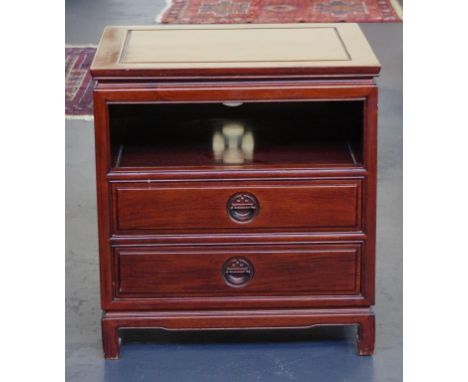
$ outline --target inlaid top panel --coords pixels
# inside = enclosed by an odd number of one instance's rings
[[[357,24],[290,24],[264,25],[186,25],[122,27],[106,27],[91,69],[93,75],[111,77],[166,76],[226,75],[243,74],[261,75],[263,73],[276,73],[280,75],[288,73],[329,74],[378,74],[380,65]]]

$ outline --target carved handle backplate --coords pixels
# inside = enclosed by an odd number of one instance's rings
[[[246,223],[252,221],[259,212],[259,203],[255,196],[249,193],[238,193],[231,196],[228,201],[227,206],[228,213],[231,218],[235,221],[239,223]]]
[[[235,287],[240,287],[245,285],[251,280],[254,275],[254,270],[253,266],[247,259],[243,258],[231,258],[224,263],[222,271],[223,276],[228,285]]]

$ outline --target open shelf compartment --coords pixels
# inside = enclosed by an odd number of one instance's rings
[[[318,167],[349,167],[362,165],[363,110],[364,106],[362,101],[316,101],[306,102],[199,103],[113,104],[109,107],[112,169],[133,170],[156,168],[189,168],[204,167],[224,168],[232,166],[250,168],[255,167],[284,166],[309,168]]]

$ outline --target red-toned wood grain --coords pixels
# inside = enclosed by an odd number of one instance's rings
[[[301,248],[290,247],[286,248],[264,247],[243,248],[238,250],[226,250],[226,248],[215,248],[181,249],[176,250],[141,247],[116,248],[116,296],[121,297],[179,297],[202,296],[255,296],[337,294],[360,294],[360,247],[356,245],[318,245]],[[223,265],[229,258],[242,258],[250,262],[253,268],[253,277],[245,286],[233,287],[228,284],[222,274]]]
[[[198,147],[182,146],[177,148],[160,146],[155,149],[154,147],[131,145],[123,146],[122,154],[117,168],[129,171],[137,171],[143,168],[173,167],[181,168],[188,166],[207,166],[213,169],[226,169],[229,165],[216,164],[210,151],[211,147]],[[304,165],[322,167],[328,167],[332,165],[353,167],[354,163],[345,142],[332,144],[328,143],[322,143],[314,145],[309,144],[301,147],[297,144],[294,150],[287,149],[280,147],[269,147],[262,150],[256,149],[254,159],[252,163],[243,164],[242,167],[255,169],[259,165],[272,167],[287,164],[291,167],[300,167]]]
[[[303,310],[259,310],[237,311],[208,311],[166,312],[162,311],[156,312],[109,312],[104,314],[102,321],[102,331],[104,352],[107,358],[116,359],[120,357],[119,329],[144,328],[160,328],[168,330],[216,330],[237,329],[308,328],[327,325],[358,325],[358,331],[357,346],[359,355],[371,355],[374,349],[375,321],[374,314],[368,309],[325,309]]]
[[[113,232],[118,233],[142,233],[146,231],[155,233],[172,231],[185,232],[215,232],[223,230],[248,231],[270,230],[283,231],[287,230],[308,231],[312,229],[329,230],[359,230],[361,214],[361,180],[324,180],[299,183],[295,182],[233,183],[200,183],[187,186],[167,183],[158,186],[127,183],[119,183],[114,186],[113,201]],[[227,209],[227,203],[230,197],[239,192],[246,192],[255,196],[259,203],[257,216],[251,221],[246,223],[239,223],[230,218]]]
[[[116,73],[98,73],[100,81],[94,92],[101,297],[101,304],[105,312],[102,324],[104,353],[107,358],[117,358],[119,353],[118,328],[156,327],[171,330],[249,328],[303,328],[318,325],[359,325],[358,352],[363,355],[372,354],[375,336],[374,316],[369,308],[375,301],[375,245],[377,114],[377,89],[371,77],[374,73],[357,71],[331,77],[326,69],[310,77],[300,70],[276,76],[273,69],[258,75],[232,72],[206,73],[202,80],[189,72],[183,79],[146,77],[144,72],[135,73],[126,79],[116,77]],[[328,162],[262,165],[233,168],[199,165],[172,168],[153,166],[112,169],[111,155],[109,105],[127,103],[195,103],[237,101],[288,102],[317,100],[356,100],[362,102],[364,119],[362,157],[357,165]],[[252,250],[255,264],[265,258],[254,250],[261,248],[274,254],[272,263],[261,263],[260,283],[254,288],[253,278],[251,293],[239,288],[225,293],[209,270],[218,257],[243,255]],[[254,192],[260,203],[260,213],[254,220],[241,228],[226,217],[225,204],[232,192]],[[306,252],[313,245],[359,249],[358,270],[351,272],[352,255],[322,255],[309,273],[306,269],[311,258]],[[351,275],[358,277],[356,293],[351,293]],[[125,280],[122,291],[115,289],[123,273]],[[165,272],[166,289],[157,280]],[[320,294],[336,291],[341,288],[348,293]],[[276,294],[266,295],[268,284]],[[315,189],[314,185],[322,183],[325,188]],[[194,271],[201,275],[201,279],[194,278]],[[297,275],[288,280],[286,273]],[[270,271],[270,279],[262,271]],[[117,190],[123,191],[116,199]],[[123,258],[125,270],[121,272]]]

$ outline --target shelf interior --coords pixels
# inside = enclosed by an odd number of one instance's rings
[[[190,104],[122,104],[110,105],[110,127],[112,166],[117,169],[132,169],[160,167],[237,166],[249,168],[253,166],[356,166],[362,163],[363,101],[334,101],[330,102],[255,102],[239,104],[208,103]]]

